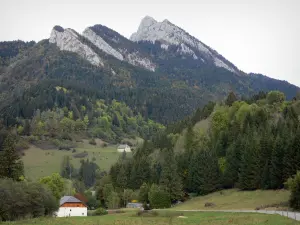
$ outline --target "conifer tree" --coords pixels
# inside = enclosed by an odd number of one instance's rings
[[[259,156],[259,145],[257,139],[256,140],[248,134],[248,136],[244,141],[244,145],[242,149],[243,149],[241,156],[241,164],[239,176],[239,187],[244,190],[253,190],[259,188],[261,179],[260,154]]]
[[[116,186],[121,188],[124,189],[128,187],[127,184],[128,180],[127,182],[127,178],[125,168],[123,164],[122,164],[119,169],[119,171],[117,175]]]
[[[241,148],[241,136],[237,136],[237,141],[230,146],[227,151],[226,156],[226,161],[224,174],[223,178],[224,182],[224,186],[227,188],[231,188],[235,187],[235,186],[238,181],[239,177],[238,175],[240,166],[241,156],[241,152],[240,154]]]
[[[70,179],[75,175],[74,172],[74,168],[71,162],[71,160],[69,156],[64,156],[63,159],[61,167],[61,170],[60,175],[65,178]]]
[[[19,180],[20,177],[24,175],[24,166],[22,161],[21,160],[19,155],[16,150],[14,137],[10,134],[6,137],[6,138],[3,143],[2,150],[0,153],[0,178],[2,177],[11,178],[14,180]]]
[[[185,137],[185,141],[184,146],[186,151],[190,153],[195,149],[197,144],[196,145],[195,131],[194,133],[192,125],[189,125],[186,132]]]
[[[141,156],[143,157],[134,160],[133,165],[131,170],[130,179],[130,188],[134,189],[138,189],[144,182],[148,182],[150,180],[151,176],[150,161],[149,163],[148,157],[144,156]]]
[[[189,183],[189,189],[194,192],[203,195],[207,194],[214,191],[218,189],[220,185],[220,172],[218,163],[218,159],[216,155],[213,151],[206,149],[202,149],[194,153],[190,164]]]
[[[180,198],[182,195],[182,185],[180,177],[178,174],[177,170],[177,166],[174,155],[173,151],[169,150],[165,150],[164,155],[164,161],[162,169],[162,171],[160,179],[160,186],[162,187],[165,192],[169,194],[171,200],[175,200]]]
[[[284,165],[284,178],[285,180],[289,178],[297,172],[300,168],[299,162],[300,158],[300,129],[298,128],[294,137],[292,137],[291,142],[287,149],[283,159]]]
[[[279,136],[277,136],[274,148],[272,152],[271,158],[270,173],[270,187],[274,189],[281,188],[283,185],[284,180],[283,175],[284,166],[283,161],[283,157],[285,153],[285,148],[283,139]]]
[[[227,100],[226,98],[225,104],[229,106],[233,106],[232,105],[236,100],[237,102],[237,98],[234,92],[232,90],[228,95]]]

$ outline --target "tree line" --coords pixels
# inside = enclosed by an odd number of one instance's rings
[[[117,188],[126,189],[141,189],[145,182],[148,186],[157,185],[166,194],[170,202],[183,199],[186,193],[194,193],[198,195],[204,195],[220,189],[233,188],[238,188],[242,190],[271,189],[280,189],[285,187],[285,182],[300,170],[299,160],[300,152],[300,125],[299,121],[300,109],[300,95],[296,96],[292,101],[286,101],[283,93],[276,91],[266,93],[260,93],[248,99],[239,100],[234,93],[230,93],[224,103],[210,104],[199,110],[192,116],[181,122],[172,125],[150,141],[146,141],[142,147],[135,152],[133,158],[119,161],[111,167],[110,174],[113,186]],[[209,124],[208,128],[198,128],[194,126],[199,120],[205,121]],[[183,143],[181,150],[175,147],[182,139]],[[183,130],[181,124],[188,124]]]

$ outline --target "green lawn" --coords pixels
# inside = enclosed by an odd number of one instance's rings
[[[186,201],[186,202],[175,207],[174,209],[180,210],[199,209],[203,210],[208,209],[248,209],[253,210],[257,207],[261,207],[262,206],[278,204],[282,202],[287,202],[290,194],[289,191],[283,190],[275,190],[277,191],[269,190],[243,191],[239,191],[235,189],[227,190],[222,191],[222,195],[219,191],[205,196],[196,197],[190,200]],[[213,207],[208,207],[210,208],[205,207],[205,203],[213,203],[216,205]]]
[[[33,180],[36,180],[44,176],[50,175],[55,172],[59,172],[63,156],[67,155],[71,156],[78,153],[86,151],[89,155],[83,159],[89,158],[91,161],[94,156],[97,163],[101,170],[108,170],[112,164],[116,162],[119,157],[122,153],[118,153],[116,146],[101,147],[100,145],[95,146],[89,144],[85,141],[84,143],[80,143],[76,150],[78,150],[74,153],[71,151],[52,149],[54,150],[43,150],[34,146],[32,146],[27,150],[24,151],[25,155],[22,159],[24,163],[25,171],[25,176]],[[71,157],[73,165],[78,169],[80,165],[80,158]],[[130,158],[131,153],[127,153]]]
[[[159,225],[190,225],[194,224],[205,225],[223,225],[227,224],[236,225],[299,225],[299,222],[277,215],[272,215],[237,213],[223,213],[201,212],[188,212],[181,214],[186,218],[178,218],[178,215],[171,216],[162,214],[156,217],[140,217],[136,216],[136,213],[128,212],[130,213],[118,214],[113,214],[104,216],[92,217],[82,217],[60,218],[43,218],[4,223],[4,225],[74,225],[150,225],[154,224]]]

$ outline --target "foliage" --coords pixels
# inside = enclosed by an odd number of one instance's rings
[[[93,215],[97,216],[106,215],[108,214],[107,210],[106,210],[103,208],[98,208],[94,211]]]
[[[113,191],[109,194],[109,195],[107,199],[107,207],[110,209],[115,209],[119,208],[120,202],[120,198],[117,192]]]
[[[291,195],[289,201],[290,207],[291,207],[296,210],[299,210],[300,208],[300,172],[298,171],[295,175],[287,180],[286,184],[290,191],[291,191]]]
[[[79,180],[83,182],[86,187],[90,187],[94,185],[96,180],[96,173],[99,168],[98,165],[93,162],[90,162],[88,158],[85,162],[85,160],[81,160],[81,165],[79,169],[79,173],[78,176]]]
[[[72,173],[74,173],[74,168],[71,162],[71,158],[68,156],[64,156],[63,159],[61,167],[61,170],[60,175],[64,178],[71,179],[72,177]],[[74,177],[74,174],[73,175]]]
[[[166,192],[169,196],[169,201],[181,200],[181,192],[191,192],[203,195],[220,189],[237,187],[243,190],[270,189],[281,189],[285,180],[300,170],[300,148],[299,101],[288,102],[282,103],[282,93],[275,92],[275,96],[279,96],[279,100],[274,102],[267,101],[268,96],[273,98],[274,93],[268,94],[261,93],[243,101],[236,100],[227,105],[219,104],[211,104],[203,109],[198,111],[192,116],[177,124],[172,124],[150,140],[144,142],[143,146],[137,149],[133,157],[129,159],[124,159],[112,166],[110,173],[113,184],[116,188],[127,189],[140,189],[140,201],[147,200],[146,184],[150,185],[155,184],[160,185],[160,189]],[[183,149],[177,152],[173,151],[174,145],[170,137],[181,135],[178,141],[184,141]],[[208,129],[199,131],[194,127],[197,122],[196,118],[205,119],[209,121]],[[186,126],[184,130],[181,126]]]
[[[148,196],[149,190],[149,185],[147,183],[143,183],[140,188],[138,200],[143,203],[148,202],[149,200]]]
[[[267,100],[269,104],[280,103],[281,103],[285,100],[285,96],[284,93],[277,91],[272,91],[268,93],[267,96]]]
[[[58,200],[62,197],[64,190],[64,184],[65,184],[63,179],[58,173],[54,173],[50,176],[44,177],[39,180],[40,183],[46,185],[52,193],[54,197]]]
[[[19,154],[16,152],[15,143],[14,137],[10,133],[5,139],[2,146],[3,151],[0,151],[0,178],[11,178],[15,180],[19,180],[20,177],[24,175],[24,168],[23,163],[20,158]]]
[[[26,218],[31,217],[36,217],[51,216],[58,208],[58,202],[49,190],[42,185],[38,183],[26,182],[27,181],[16,182],[12,180],[6,179],[0,179],[0,196],[1,200],[0,209],[0,221],[6,221],[17,220]]]
[[[180,177],[177,172],[177,165],[175,159],[175,157],[172,151],[165,150],[164,155],[164,164],[163,164],[160,178],[159,182],[161,189],[168,193],[170,200],[176,200],[181,198],[182,194],[182,182]]]
[[[149,192],[149,200],[151,208],[157,209],[162,208],[168,208],[171,206],[170,197],[169,193],[165,192],[162,188],[157,185],[153,184],[150,189]]]

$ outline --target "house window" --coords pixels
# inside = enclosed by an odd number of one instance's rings
[[[84,213],[81,214],[84,215]]]

